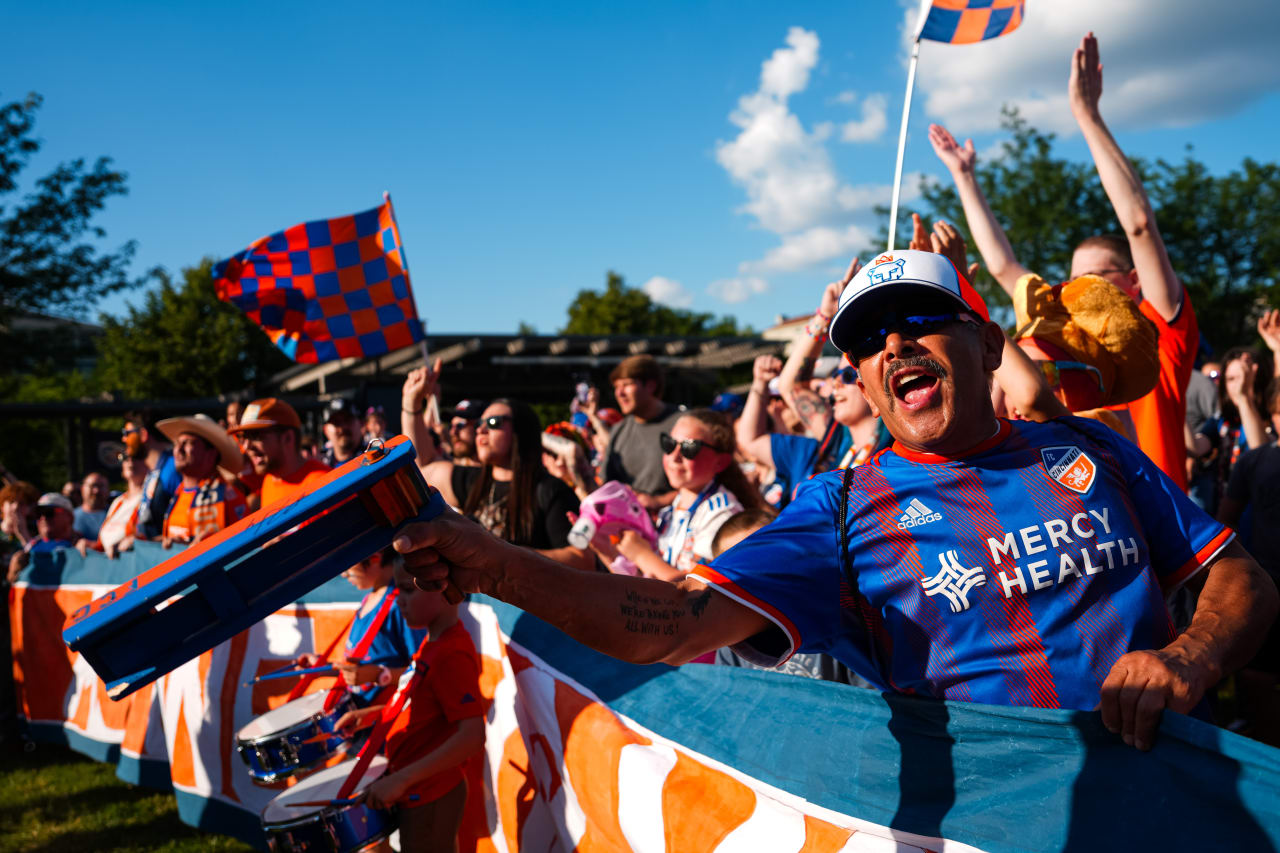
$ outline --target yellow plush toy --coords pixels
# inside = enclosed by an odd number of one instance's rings
[[[1017,331],[1013,339],[1040,366],[1056,395],[1073,413],[1097,416],[1091,410],[1120,405],[1144,396],[1154,387],[1159,369],[1156,327],[1140,311],[1136,302],[1112,284],[1099,276],[1086,275],[1052,287],[1037,275],[1029,274],[1018,280],[1014,295]],[[1108,423],[1115,418],[1100,417]]]

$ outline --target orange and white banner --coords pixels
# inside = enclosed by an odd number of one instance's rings
[[[485,597],[472,597],[462,616],[483,658],[482,690],[489,701],[484,760],[473,762],[461,849],[481,851],[675,851],[1010,851],[1086,849],[1280,849],[1280,752],[1180,715],[1166,714],[1154,751],[1140,754],[1103,729],[1096,713],[996,707],[898,697],[793,676],[711,665],[631,666],[586,649],[530,615]],[[144,543],[120,562],[67,551],[37,559],[10,593],[15,673],[24,712],[36,737],[63,740],[84,754],[119,763],[119,774],[130,781],[173,786],[184,822],[263,845],[257,813],[277,792],[253,785],[234,747],[237,729],[284,700],[292,680],[243,684],[304,652],[322,651],[344,629],[359,593],[338,579],[118,703],[109,700],[94,673],[60,642],[65,615],[169,555]]]

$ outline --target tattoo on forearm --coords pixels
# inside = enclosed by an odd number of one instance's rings
[[[794,410],[801,420],[810,428],[820,427],[825,428],[829,410],[825,402],[817,395],[810,391],[797,389],[791,394],[791,403]]]
[[[700,618],[703,613],[710,602],[712,593],[710,589],[706,589],[698,596],[691,601],[690,606],[691,614],[696,618]]]
[[[642,595],[629,590],[625,594],[625,601],[619,605],[620,613],[625,619],[624,629],[631,633],[646,635],[674,635],[678,633],[678,622],[686,614],[681,602],[673,598]]]

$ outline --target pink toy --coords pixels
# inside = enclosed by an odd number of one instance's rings
[[[645,538],[651,548],[657,548],[657,533],[647,513],[630,487],[617,481],[612,481],[597,489],[581,502],[579,517],[568,534],[568,542],[578,549],[586,549],[593,540],[602,545],[607,541],[609,536],[619,536],[626,530],[633,530]],[[638,574],[637,567],[628,559],[619,555],[609,567],[611,572],[632,575]]]

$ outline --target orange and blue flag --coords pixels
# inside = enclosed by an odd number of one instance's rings
[[[924,9],[918,38],[954,44],[969,44],[991,39],[1010,33],[1020,25],[1023,19],[1025,0],[924,0]]]
[[[274,343],[295,362],[316,363],[340,358],[377,356],[415,343],[424,336],[417,315],[399,231],[388,199],[379,207],[352,215],[303,223],[259,239],[244,250],[216,265],[213,271],[218,297],[235,305],[264,330]]]

